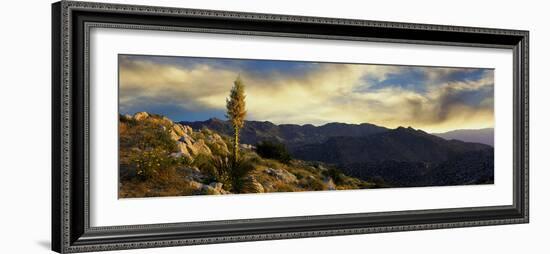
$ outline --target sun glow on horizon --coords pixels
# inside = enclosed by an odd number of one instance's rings
[[[120,113],[130,113],[144,111],[161,114],[178,121],[206,120],[212,117],[223,117],[226,97],[237,75],[241,76],[245,84],[248,115],[247,120],[268,121],[278,124],[312,124],[317,126],[333,122],[353,124],[369,123],[393,129],[401,126],[424,130],[431,133],[462,129],[494,128],[494,112],[493,108],[494,88],[493,70],[486,69],[347,64],[298,62],[293,61],[247,60],[203,58],[120,55],[119,59]]]

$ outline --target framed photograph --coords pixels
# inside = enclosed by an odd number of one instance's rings
[[[64,253],[355,234],[525,223],[529,220],[528,149],[528,31],[218,11],[130,5],[62,1],[52,4],[52,250]]]

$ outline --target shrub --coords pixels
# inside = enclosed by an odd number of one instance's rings
[[[143,180],[149,180],[160,175],[166,171],[176,163],[174,159],[170,157],[166,151],[160,148],[153,149],[143,150],[134,151],[130,156],[130,167],[135,168],[137,177]]]
[[[313,191],[326,190],[325,185],[322,180],[316,178],[312,178],[308,177],[309,178],[304,178],[300,180],[300,185],[306,190]]]
[[[217,156],[213,156],[207,160],[202,165],[202,169],[208,173],[213,178],[212,181],[216,181],[222,183],[223,183],[224,188],[230,190],[232,186],[231,185],[230,171],[232,170],[231,164],[232,164],[228,157]]]
[[[195,159],[195,161],[200,169],[210,175],[212,181],[223,183],[224,189],[237,193],[239,193],[246,189],[247,178],[254,169],[254,163],[249,159],[245,157],[240,157],[235,163],[230,157],[213,156],[210,158],[206,157],[198,157],[199,160]]]
[[[266,141],[262,141],[256,145],[256,151],[261,157],[265,158],[274,159],[284,163],[288,163],[291,159],[291,157],[286,148],[284,144],[278,142]]]
[[[340,170],[331,167],[326,171],[323,172],[323,174],[327,177],[333,178],[332,179],[335,184],[340,184],[342,183],[344,179],[343,174]]]
[[[243,157],[239,157],[232,166],[230,174],[230,177],[233,191],[238,193],[242,192],[245,188],[247,183],[247,177],[254,169],[254,164],[249,160]]]
[[[275,182],[273,185],[274,191],[277,192],[292,192],[296,191],[294,187],[291,185],[281,182]]]

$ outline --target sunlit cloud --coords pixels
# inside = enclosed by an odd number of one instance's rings
[[[165,115],[177,121],[205,120],[212,117],[223,118],[226,98],[235,79],[239,74],[246,85],[248,120],[270,121],[279,124],[287,123],[320,125],[331,122],[358,123],[370,123],[391,128],[409,126],[432,132],[439,132],[454,129],[469,129],[493,127],[494,120],[493,105],[493,70],[480,69],[424,67],[294,62],[170,57],[124,56],[119,56],[120,72],[120,113],[147,111]]]

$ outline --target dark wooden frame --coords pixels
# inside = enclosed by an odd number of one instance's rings
[[[355,20],[187,9],[63,1],[52,4],[52,250],[63,253],[230,242],[384,232],[521,223],[528,223],[528,200],[529,195],[528,172],[528,31]],[[107,27],[133,29],[187,31],[291,37],[390,42],[435,45],[451,45],[492,48],[503,48],[513,50],[514,81],[513,122],[514,127],[513,144],[513,161],[514,181],[513,206],[472,207],[445,209],[311,216],[186,223],[160,224],[104,227],[89,227],[88,159],[88,32],[91,27]]]

